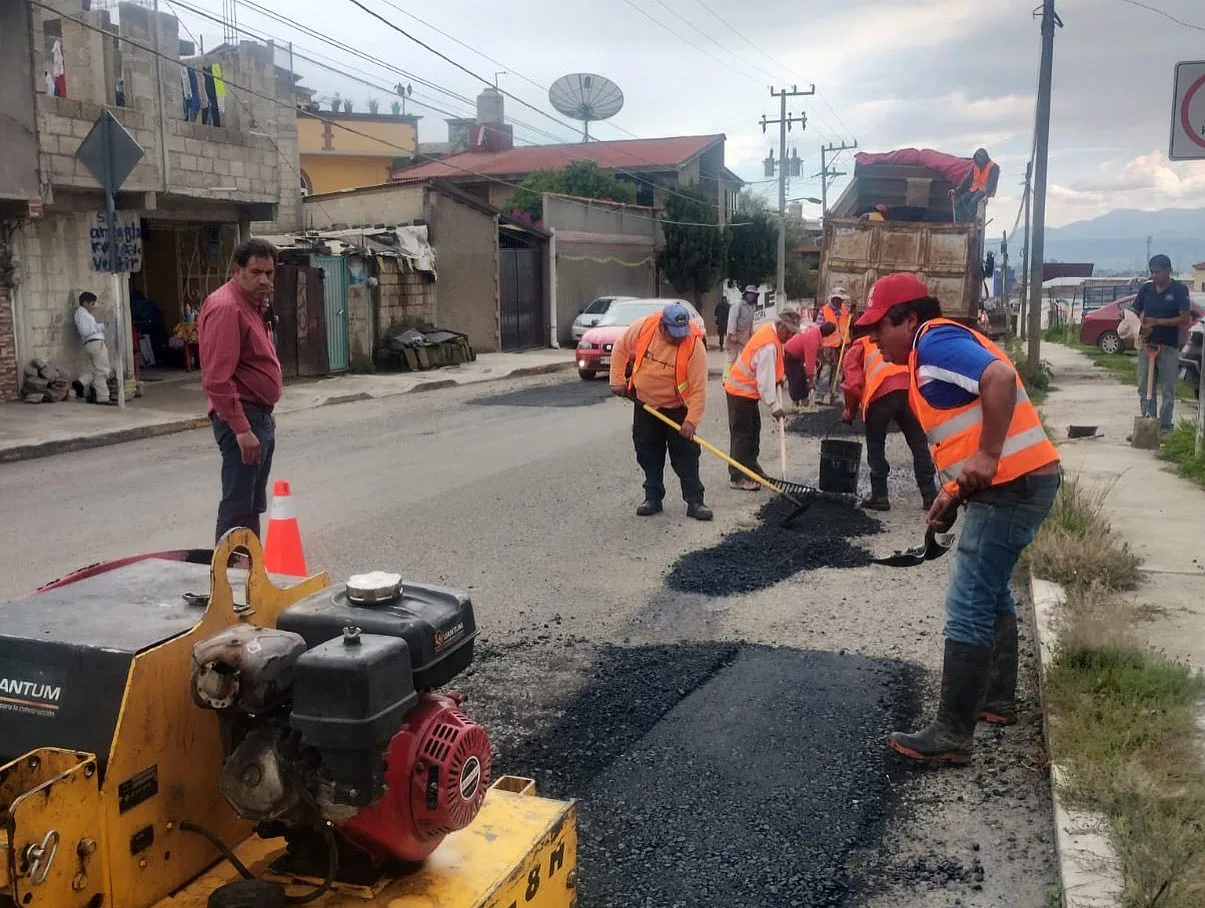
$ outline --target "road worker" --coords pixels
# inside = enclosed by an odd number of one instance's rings
[[[956,223],[968,223],[974,221],[977,215],[980,202],[984,199],[995,197],[1000,173],[999,165],[992,160],[986,149],[980,148],[974,152],[971,168],[959,186],[949,191],[949,196],[954,205],[954,219]]]
[[[830,294],[829,302],[823,305],[820,309],[817,322],[829,322],[837,326],[837,330],[821,340],[820,363],[816,376],[818,387],[820,375],[827,369],[828,379],[827,389],[831,396],[835,391],[843,340],[847,341],[850,328],[851,316],[850,308],[851,296],[844,287],[836,287]]]
[[[740,299],[729,311],[726,323],[726,339],[727,359],[729,366],[739,358],[742,349],[749,341],[753,332],[753,325],[760,293],[755,285],[747,285]]]
[[[787,310],[778,314],[773,323],[764,325],[754,333],[723,382],[728,404],[731,458],[758,475],[766,475],[759,463],[761,423],[760,404],[764,403],[775,420],[780,421],[786,417],[779,400],[779,389],[785,380],[785,357],[784,344],[800,331],[801,321],[798,312]],[[729,471],[732,487],[746,491],[758,491],[762,487],[730,465]]]
[[[924,430],[911,409],[908,396],[909,382],[907,366],[888,363],[864,329],[855,329],[856,335],[842,363],[842,387],[845,405],[842,420],[850,425],[859,409],[865,428],[867,459],[871,481],[871,495],[860,502],[860,507],[880,511],[890,511],[888,484],[890,467],[886,454],[887,435],[892,421],[899,427],[912,453],[914,474],[926,510],[931,507],[937,495],[935,472]]]
[[[836,325],[830,322],[804,325],[798,334],[790,339],[784,346],[784,357],[787,382],[790,397],[797,411],[808,405],[812,399],[815,380],[822,340],[836,332]]]
[[[965,502],[966,514],[953,561],[946,599],[944,666],[936,719],[918,733],[892,732],[887,745],[912,760],[967,764],[972,759],[973,733],[978,718],[996,725],[1016,722],[1017,622],[1010,580],[1019,557],[1051,510],[1061,481],[1060,459],[1006,354],[978,331],[942,317],[940,304],[916,275],[903,273],[882,277],[872,288],[866,313],[859,319],[888,363],[908,366],[911,405],[926,433],[942,487],[925,519],[938,532],[950,529],[958,502]]]
[[[630,326],[614,345],[610,373],[610,387],[616,396],[636,398],[633,421],[633,439],[637,461],[645,475],[645,499],[636,509],[637,516],[651,516],[663,511],[665,458],[668,450],[671,466],[678,475],[689,518],[710,521],[714,514],[704,503],[704,488],[699,475],[700,447],[691,440],[704,414],[708,376],[708,365],[704,334],[691,320],[688,310],[676,302]],[[648,404],[682,427],[678,432],[645,410],[641,404]]]

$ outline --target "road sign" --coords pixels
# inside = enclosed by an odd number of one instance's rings
[[[144,155],[144,150],[107,108],[99,117],[77,151],[76,157],[92,174],[106,192],[114,193],[119,190]]]
[[[1185,62],[1176,63],[1174,83],[1174,98],[1169,158],[1174,161],[1191,160],[1205,160],[1205,61]]]

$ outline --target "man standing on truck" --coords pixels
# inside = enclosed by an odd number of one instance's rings
[[[987,150],[981,147],[975,151],[971,168],[957,188],[950,191],[949,196],[954,205],[954,219],[956,223],[968,223],[975,220],[981,200],[995,197],[999,178],[999,166],[991,159]]]
[[[887,362],[908,367],[911,406],[925,431],[943,487],[925,519],[938,533],[951,529],[959,501],[965,501],[966,512],[947,588],[943,676],[936,720],[915,734],[892,732],[887,746],[911,760],[961,764],[971,762],[974,730],[978,718],[995,725],[1016,722],[1015,692],[1018,657],[1017,619],[1010,581],[1021,551],[1031,542],[1051,509],[1061,482],[1060,459],[1006,354],[976,330],[942,316],[941,306],[917,275],[899,272],[878,280],[870,291],[868,309],[857,324],[867,329]]]
[[[1191,301],[1187,285],[1172,279],[1172,262],[1166,254],[1156,254],[1148,261],[1151,280],[1142,285],[1132,306],[1133,311],[1140,317],[1140,337],[1145,341],[1138,357],[1138,392],[1143,415],[1160,419],[1161,432],[1169,432],[1173,427],[1174,408],[1179,374],[1180,331],[1191,323]],[[1147,400],[1148,372],[1153,367],[1158,381],[1157,390]],[[1161,393],[1162,405],[1157,404]]]

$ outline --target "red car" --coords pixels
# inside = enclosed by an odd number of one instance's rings
[[[613,345],[633,323],[644,317],[661,311],[667,304],[677,303],[685,307],[695,325],[706,334],[704,319],[688,301],[677,299],[650,298],[621,300],[614,302],[596,326],[587,330],[575,349],[575,357],[580,377],[584,380],[593,380],[598,372],[609,372]]]
[[[1101,308],[1088,313],[1083,317],[1080,329],[1080,343],[1090,346],[1098,346],[1104,353],[1115,354],[1133,348],[1133,343],[1122,339],[1118,332],[1118,328],[1122,320],[1123,312],[1131,308],[1136,296],[1132,295],[1115,301]],[[1195,303],[1191,304],[1194,322],[1205,315],[1205,309]],[[1182,331],[1181,346],[1186,338],[1186,332]]]

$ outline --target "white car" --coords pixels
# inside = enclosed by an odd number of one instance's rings
[[[603,296],[595,299],[576,317],[571,327],[571,336],[574,341],[580,341],[587,330],[598,325],[600,320],[607,312],[614,302],[633,299],[633,297],[625,296]]]

